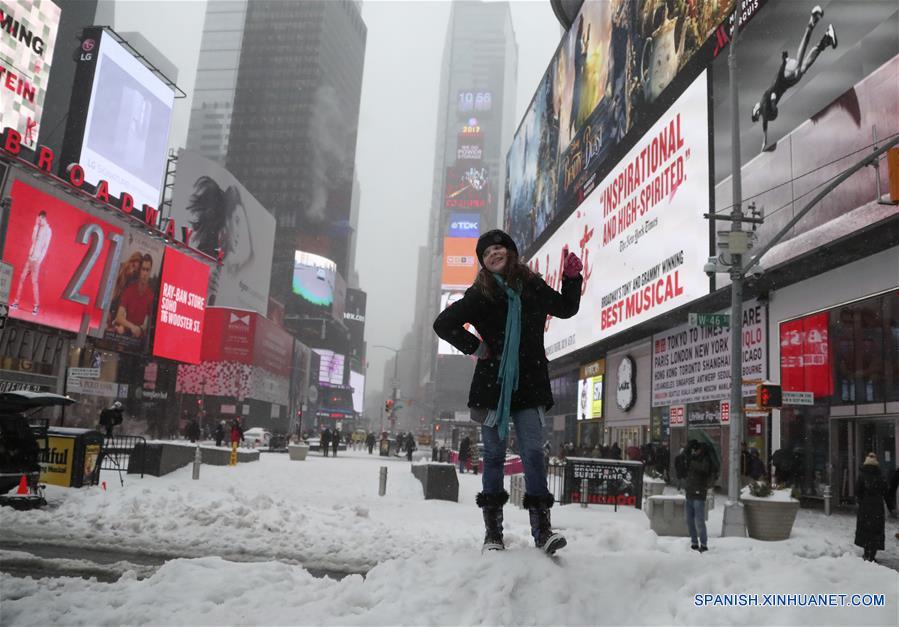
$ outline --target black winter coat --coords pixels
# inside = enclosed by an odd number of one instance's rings
[[[706,500],[707,496],[707,492],[711,477],[711,469],[712,463],[707,452],[704,451],[697,456],[689,452],[685,453],[686,457],[687,472],[685,490],[685,495],[687,499],[694,500]]]
[[[885,545],[885,505],[890,506],[887,482],[883,477],[878,466],[874,465],[863,465],[857,479],[855,488],[858,505],[855,544],[860,547],[868,549],[883,550]]]
[[[538,276],[524,286],[521,296],[521,329],[519,355],[519,385],[511,400],[511,411],[542,406],[548,410],[553,404],[548,372],[548,362],[544,349],[545,316],[549,315],[559,318],[570,318],[578,312],[583,277],[579,276],[574,278],[563,278],[561,294],[551,288]],[[489,359],[479,359],[471,383],[468,406],[472,408],[497,409],[501,385],[496,381],[504,344],[508,299],[503,292],[496,301],[490,301],[477,287],[471,286],[463,297],[446,308],[434,321],[433,327],[437,335],[465,354],[471,355],[479,348],[480,340],[463,327],[468,322],[475,327],[489,348]]]

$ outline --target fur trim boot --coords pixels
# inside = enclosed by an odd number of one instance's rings
[[[554,498],[552,494],[537,497],[532,495],[526,494],[523,501],[523,506],[528,509],[532,533],[535,541],[535,546],[550,555],[567,545],[567,541],[561,534],[553,532],[551,524],[550,509],[554,503]]]
[[[477,495],[476,500],[477,505],[481,508],[485,525],[485,536],[482,550],[504,550],[503,535],[503,507],[508,500],[509,495],[504,489],[502,492],[489,494],[482,492]]]

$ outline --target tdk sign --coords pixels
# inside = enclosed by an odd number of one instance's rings
[[[480,234],[479,226],[481,217],[480,214],[472,213],[451,213],[450,217],[448,233],[448,237],[459,238],[478,238]]]

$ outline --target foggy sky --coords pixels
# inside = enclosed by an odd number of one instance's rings
[[[366,408],[382,386],[384,364],[393,353],[371,347],[378,343],[398,348],[413,324],[418,248],[426,242],[431,198],[440,70],[450,6],[446,1],[366,0],[361,14],[368,30],[355,170],[362,187],[356,263],[362,289],[368,293],[366,332],[369,368],[366,373]],[[174,148],[185,145],[205,11],[205,0],[116,0],[115,30],[140,32],[179,68],[178,84],[189,96],[176,101],[169,145]],[[518,46],[518,79],[514,126],[518,124],[562,35],[548,0],[516,0],[511,3],[514,29]]]

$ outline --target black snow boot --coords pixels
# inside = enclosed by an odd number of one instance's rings
[[[525,494],[523,502],[523,506],[529,511],[530,521],[533,536],[535,541],[535,545],[549,555],[566,546],[567,541],[561,534],[553,532],[551,525],[550,509],[554,503],[554,498],[551,493],[541,497]]]
[[[482,511],[486,531],[482,550],[504,550],[503,535],[503,507],[508,500],[509,495],[504,489],[502,492],[489,494],[482,492],[477,494],[476,502]]]

